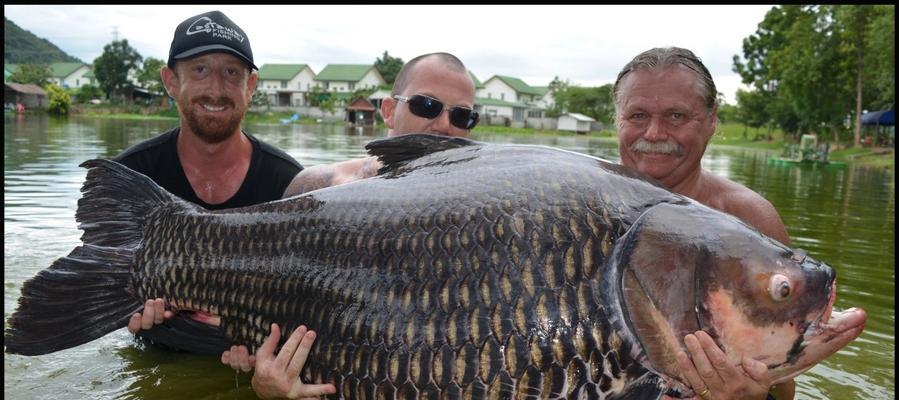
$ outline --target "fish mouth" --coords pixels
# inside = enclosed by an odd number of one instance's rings
[[[858,337],[864,329],[867,318],[866,312],[862,308],[854,307],[841,311],[833,309],[835,298],[836,284],[834,280],[831,296],[827,306],[817,320],[812,322],[804,334],[801,343],[798,347],[800,352],[796,358],[779,374],[775,373],[772,380],[772,384],[778,384],[796,376],[812,367],[819,362],[832,355]]]

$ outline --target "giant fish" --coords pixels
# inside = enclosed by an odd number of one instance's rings
[[[162,297],[172,308],[219,315],[225,338],[257,349],[275,321],[288,333],[303,323],[319,334],[302,374],[307,381],[334,382],[342,398],[633,398],[688,397],[694,395],[677,368],[674,355],[684,348],[683,335],[700,330],[708,332],[736,366],[744,355],[765,363],[774,384],[794,377],[840,349],[861,333],[867,315],[859,308],[834,313],[835,270],[760,233],[739,220],[674,193],[634,171],[594,157],[542,146],[492,144],[428,135],[409,135],[370,142],[366,147],[384,163],[376,177],[249,207],[211,212],[172,196],[146,177],[109,160],[90,160],[76,214],[84,243],[26,282],[5,334],[6,353],[44,354],[83,344],[123,327],[148,298]]]

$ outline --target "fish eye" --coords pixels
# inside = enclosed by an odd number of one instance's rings
[[[769,287],[769,294],[774,301],[781,302],[789,299],[792,293],[792,290],[789,279],[783,275],[778,274],[771,277]]]

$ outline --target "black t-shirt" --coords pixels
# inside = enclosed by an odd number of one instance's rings
[[[168,191],[185,200],[211,210],[248,206],[274,200],[280,199],[284,191],[296,174],[300,172],[303,168],[295,159],[281,150],[267,144],[246,133],[252,144],[252,155],[247,174],[241,186],[234,196],[222,203],[213,205],[204,202],[196,194],[188,181],[177,153],[177,139],[181,129],[177,127],[154,138],[146,140],[131,147],[114,158],[114,160],[136,171],[146,175]]]
[[[190,185],[177,154],[177,139],[181,129],[177,127],[154,138],[146,140],[131,147],[114,158],[117,162],[146,175],[168,191],[185,200],[212,210],[247,206],[280,199],[284,191],[295,175],[304,169],[297,161],[283,151],[267,144],[244,132],[252,144],[252,155],[246,177],[236,194],[223,203],[213,205],[201,201]],[[173,318],[148,330],[141,330],[137,337],[159,348],[217,356],[230,348],[231,342],[225,338],[219,329],[196,321],[180,312]]]

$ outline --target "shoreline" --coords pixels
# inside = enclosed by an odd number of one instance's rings
[[[150,108],[143,106],[124,106],[111,109],[106,107],[76,107],[70,116],[96,118],[134,119],[138,120],[145,119],[178,120],[177,109]],[[748,130],[740,123],[721,123],[718,131],[711,139],[710,145],[720,145],[780,152],[784,147],[783,133],[775,130],[772,141],[754,140],[742,136]],[[838,150],[832,150],[828,156],[828,160],[852,163],[878,168],[895,169],[895,148],[876,148],[872,147],[846,148],[841,144]],[[478,126],[476,130],[493,134],[508,135],[529,135],[578,136],[575,132],[528,128],[514,128],[502,126]],[[289,111],[271,111],[263,112],[249,111],[244,119],[244,123],[259,124],[282,124],[282,120],[289,119],[294,113]],[[305,125],[325,123],[339,125],[345,125],[342,120],[327,119],[323,121],[308,117],[301,117],[295,124]],[[597,132],[591,132],[582,136],[588,136],[617,139],[613,131],[607,129]],[[383,128],[383,123],[378,122],[375,126]]]

